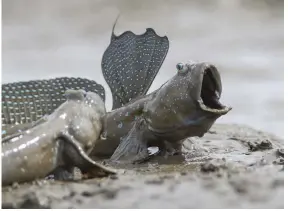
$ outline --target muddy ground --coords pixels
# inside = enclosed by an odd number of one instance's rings
[[[240,125],[232,125],[216,124],[204,137],[187,139],[183,147],[184,157],[176,156],[166,158],[160,157],[155,157],[147,163],[136,166],[119,169],[118,175],[100,179],[93,179],[75,182],[60,182],[43,180],[31,183],[2,188],[2,208],[284,208],[284,142],[275,136]]]

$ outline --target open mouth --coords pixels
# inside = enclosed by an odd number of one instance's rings
[[[218,72],[217,73],[217,69],[211,66],[206,68],[205,67],[204,74],[202,83],[201,94],[201,99],[199,102],[202,109],[207,111],[220,114],[224,114],[228,112],[231,108],[224,105],[220,103],[219,99],[222,91],[222,86],[220,76]]]

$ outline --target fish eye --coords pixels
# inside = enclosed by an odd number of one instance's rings
[[[185,74],[188,70],[188,69],[187,65],[186,65],[182,63],[178,63],[176,66],[177,69],[179,74]]]
[[[81,90],[82,93],[84,98],[86,98],[87,94],[87,92],[85,90]]]
[[[184,68],[184,64],[182,63],[178,63],[176,66],[177,70],[180,71]]]

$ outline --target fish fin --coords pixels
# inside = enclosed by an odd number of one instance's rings
[[[110,43],[103,55],[101,63],[102,71],[104,77],[112,93],[113,101],[113,109],[119,108],[133,99],[139,96],[144,95],[147,93],[151,85],[167,55],[169,48],[169,41],[167,36],[160,37],[152,28],[147,28],[145,34],[137,35],[130,31],[127,31],[118,36],[115,35],[114,30],[118,17],[117,18],[113,26],[113,28]]]
[[[23,124],[35,121],[42,117],[43,115],[50,114],[63,103],[67,100],[64,94],[67,89],[79,90],[80,89],[97,93],[105,102],[105,90],[103,86],[95,82],[95,81],[84,78],[62,77],[46,80],[35,80],[2,84],[2,126],[19,123],[19,124]]]
[[[61,132],[58,138],[62,140],[62,139],[65,140],[65,145],[62,149],[64,150],[62,159],[65,165],[78,167],[83,173],[85,173],[89,172],[90,175],[94,175],[96,177],[102,176],[106,176],[111,174],[115,174],[116,172],[115,170],[104,166],[104,165],[98,163],[93,160],[88,156],[79,143],[73,136],[66,132]]]
[[[115,21],[112,28],[111,38],[110,42],[111,42],[116,38],[118,37],[116,36],[114,30],[115,32],[115,28],[118,20],[120,16],[120,13],[119,13],[115,20]]]
[[[51,179],[67,181],[74,181],[82,179],[82,175],[83,177],[81,170],[79,168],[71,166],[68,167],[64,166],[59,166],[49,174],[48,175],[46,178],[47,179]]]
[[[149,156],[155,156],[159,154],[160,152],[159,148],[157,147],[148,147],[148,150],[147,148]]]
[[[136,120],[128,134],[123,138],[119,145],[114,152],[110,159],[111,162],[116,163],[139,163],[144,161],[148,159],[150,154],[149,153],[148,149],[147,144],[144,137],[144,131],[146,128],[146,124],[144,120],[142,119],[138,119],[140,120]]]

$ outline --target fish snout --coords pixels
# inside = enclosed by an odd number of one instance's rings
[[[201,109],[207,112],[212,113],[219,116],[228,113],[232,108],[224,105],[220,102],[220,98],[222,93],[222,86],[221,77],[219,72],[215,65],[204,62],[199,63],[187,63],[191,71],[191,80],[193,85],[191,89],[194,97],[197,96],[197,101]]]

